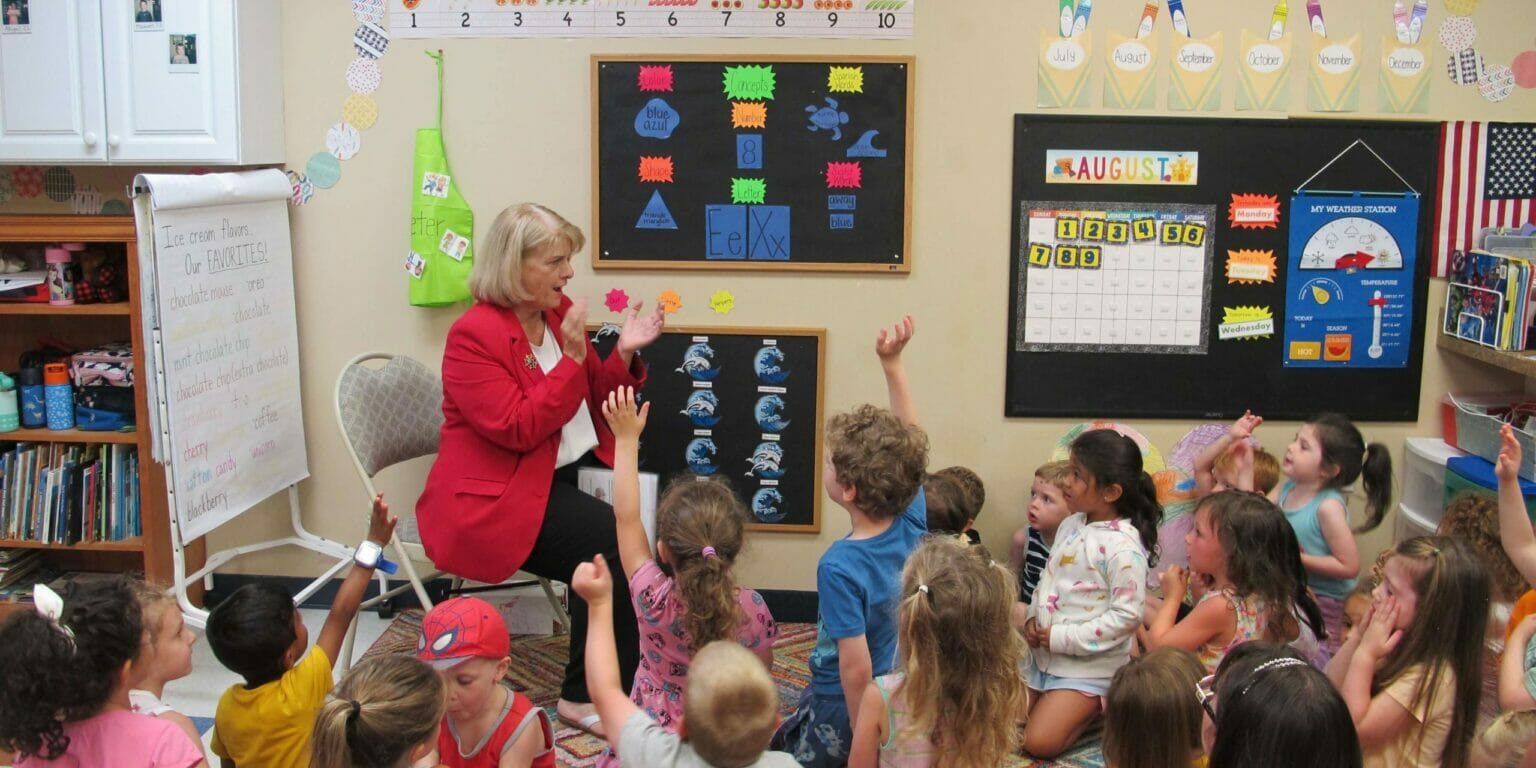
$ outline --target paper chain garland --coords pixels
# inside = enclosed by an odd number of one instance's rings
[[[327,129],[324,142],[325,149],[310,155],[302,172],[291,169],[286,171],[292,187],[291,205],[304,205],[312,199],[317,189],[328,189],[339,183],[342,173],[341,162],[352,159],[362,148],[362,132],[372,127],[378,119],[378,105],[372,95],[380,85],[381,77],[378,61],[387,51],[390,40],[386,27],[384,0],[351,0],[354,15],[359,24],[354,33],[353,43],[357,56],[347,67],[345,77],[350,94],[341,107],[341,120]]]

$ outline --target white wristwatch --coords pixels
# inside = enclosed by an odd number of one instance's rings
[[[398,567],[383,556],[383,550],[381,545],[370,540],[364,540],[358,547],[354,555],[354,561],[359,567],[382,570],[389,574],[394,574]]]

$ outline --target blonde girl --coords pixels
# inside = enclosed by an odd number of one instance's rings
[[[141,609],[144,635],[144,644],[137,664],[140,676],[134,688],[128,692],[133,711],[165,720],[176,725],[189,735],[195,743],[201,745],[201,737],[191,719],[168,706],[161,700],[166,683],[190,676],[192,651],[196,636],[186,625],[176,600],[167,590],[159,586],[140,581],[133,584]]]
[[[1476,724],[1481,688],[1482,642],[1489,605],[1490,578],[1470,544],[1446,537],[1417,537],[1397,544],[1383,566],[1383,578],[1367,616],[1328,666],[1328,676],[1339,689],[1356,726],[1367,765],[1463,768],[1469,764],[1469,749]]]
[[[984,548],[969,546],[957,536],[930,536],[910,557],[903,572],[898,617],[897,669],[902,670],[875,679],[864,691],[849,757],[849,768],[919,768],[929,766],[948,768],[988,768],[999,765],[1018,745],[1018,724],[1026,716],[1028,692],[1018,670],[1024,647],[1010,620],[1016,583],[1011,571],[993,561]]]
[[[658,503],[656,518],[656,550],[653,554],[639,515],[638,444],[648,416],[649,404],[637,405],[633,388],[623,387],[611,394],[603,405],[603,415],[615,435],[614,502],[619,553],[640,628],[640,662],[631,692],[632,701],[662,727],[675,733],[682,712],[688,667],[697,651],[715,640],[734,640],[758,656],[771,671],[777,627],[762,597],[756,591],[737,586],[731,567],[743,548],[746,510],[733,491],[724,482],[683,477],[668,486]],[[614,765],[616,760],[610,752],[599,765]]]
[[[402,768],[420,763],[434,766],[439,727],[445,711],[445,689],[441,677],[430,665],[410,655],[388,655],[366,660],[353,667],[326,699],[317,716],[311,743],[311,767],[318,768]]]

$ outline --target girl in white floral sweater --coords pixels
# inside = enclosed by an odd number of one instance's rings
[[[1024,634],[1032,652],[1027,676],[1033,703],[1024,736],[1024,750],[1037,758],[1052,758],[1068,748],[1101,711],[1101,700],[1115,671],[1129,660],[1137,628],[1141,625],[1149,560],[1154,560],[1160,511],[1151,477],[1144,472],[1140,450],[1133,440],[1111,430],[1093,430],[1080,435],[1069,448],[1072,474],[1063,490],[1069,508],[1078,511],[1060,524],[1052,551],[1027,614]]]

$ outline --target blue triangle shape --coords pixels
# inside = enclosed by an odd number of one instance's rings
[[[678,229],[674,218],[660,194],[659,190],[656,190],[635,225],[637,229]]]

